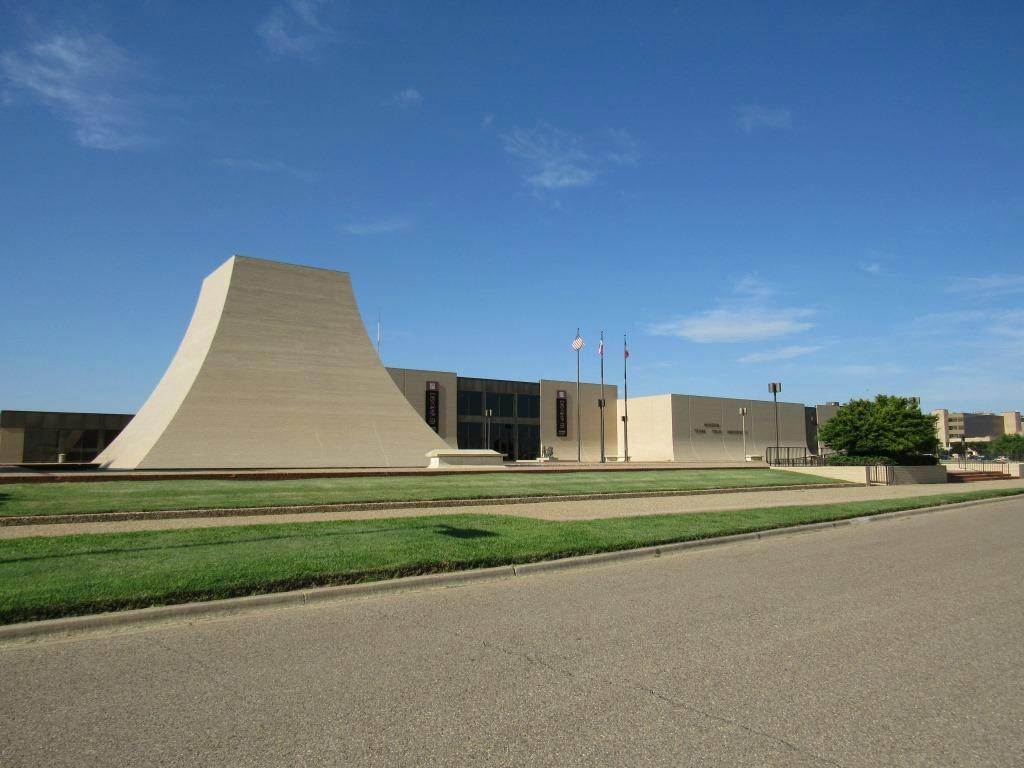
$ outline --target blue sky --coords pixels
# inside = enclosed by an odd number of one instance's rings
[[[785,399],[811,403],[884,393],[918,394],[928,408],[1006,410],[1024,407],[1024,3],[430,3],[321,1],[16,3],[0,1],[0,281],[3,287],[0,408],[134,412],[160,377],[188,324],[201,279],[233,253],[349,271],[368,327],[383,315],[385,364],[497,378],[573,378],[576,359],[568,346],[578,325],[584,335],[583,377],[597,379],[597,332],[609,338],[608,380],[621,380],[621,334],[630,334],[630,394],[683,393],[767,398],[767,382],[781,379]]]

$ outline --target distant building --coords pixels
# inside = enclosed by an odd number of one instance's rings
[[[955,412],[944,409],[936,409],[931,412],[937,417],[936,428],[937,437],[945,448],[963,442],[972,443],[990,442],[1005,435],[1022,435],[1022,422],[1021,413],[1017,411],[997,413],[979,413]]]

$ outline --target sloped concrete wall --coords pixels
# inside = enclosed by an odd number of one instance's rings
[[[104,467],[121,469],[198,468],[413,467],[426,466],[426,451],[448,447],[411,407],[380,361],[365,331],[347,273],[234,256],[205,279],[195,311],[180,348],[156,389],[124,431],[96,460]]]

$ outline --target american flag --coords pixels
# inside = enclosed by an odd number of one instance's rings
[[[573,340],[571,345],[573,350],[577,351],[581,350],[584,346],[584,341],[578,332],[576,336]]]
[[[604,344],[603,337],[599,342],[598,352],[599,356],[603,357],[604,355]]]
[[[624,340],[624,359],[628,359],[630,357],[630,353],[627,345],[625,339]]]

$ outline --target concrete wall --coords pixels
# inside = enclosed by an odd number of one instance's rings
[[[23,462],[24,438],[24,428],[16,427],[4,427],[0,429],[0,464],[4,463],[15,464]]]
[[[764,401],[684,395],[658,395],[629,399],[629,455],[636,461],[736,462],[744,460],[744,426],[738,410],[742,407],[747,408],[746,425],[746,454],[763,456],[766,448],[775,445],[775,413],[772,401]],[[779,402],[779,446],[807,449],[805,405]]]
[[[449,447],[410,406],[380,361],[366,332],[346,273],[234,256],[204,280],[195,312],[176,355],[154,392],[118,438],[96,460],[107,468],[242,468],[427,466],[426,451]]]
[[[786,471],[834,479],[836,480],[864,484],[868,483],[868,468],[864,466],[838,466],[836,467],[773,467],[772,469],[779,471]]]
[[[948,482],[947,471],[944,466],[938,465],[934,466],[899,466],[893,467],[893,484],[931,484]]]
[[[1020,412],[1005,412],[1002,414],[1003,420],[1003,434],[1008,435],[1014,435],[1021,434],[1022,430],[1022,421]]]
[[[927,484],[946,483],[948,479],[945,466],[894,466],[892,470],[892,484]],[[773,469],[789,471],[816,476],[861,483],[867,483],[870,478],[869,468],[865,466],[847,466],[843,467],[773,467]]]
[[[619,400],[617,405],[619,414],[624,415],[628,407],[628,433],[629,441],[628,450],[631,461],[646,462],[671,461],[673,456],[672,420],[671,415],[671,395],[668,394],[629,399],[628,405],[624,400]],[[617,423],[617,453],[621,456],[626,456],[625,436],[621,419]]]
[[[541,445],[553,447],[556,459],[575,462],[577,455],[576,382],[541,379],[540,384],[541,412]],[[600,384],[583,383],[580,389],[580,418],[582,422],[582,462],[595,462],[600,460],[600,410],[597,405],[601,395]],[[618,456],[617,433],[618,412],[617,405],[617,389],[615,385],[605,384],[605,456]],[[556,399],[558,390],[564,390],[567,397],[568,413],[567,436],[557,437]]]
[[[429,371],[413,369],[386,368],[392,379],[418,415],[425,421],[426,395],[427,381],[438,381],[439,399],[439,425],[438,434],[451,448],[457,448],[457,376],[454,372]]]

